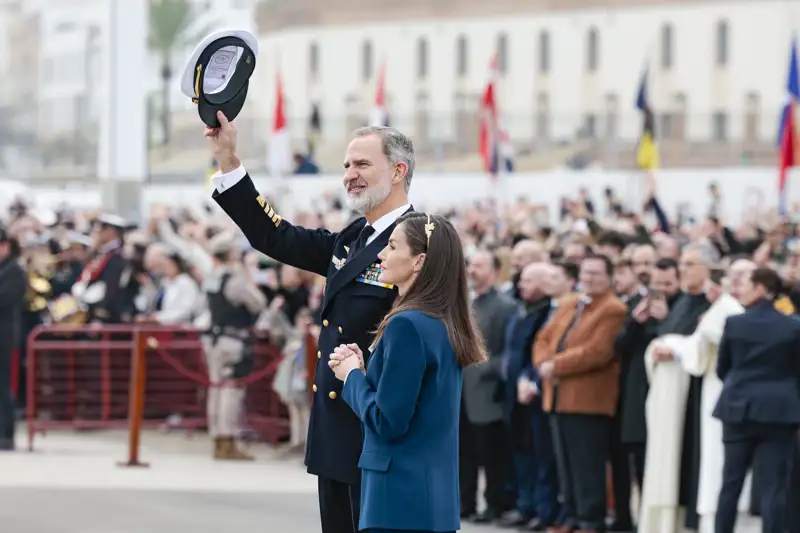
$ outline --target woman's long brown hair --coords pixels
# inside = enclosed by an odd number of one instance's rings
[[[444,217],[413,212],[398,219],[397,224],[404,232],[412,255],[426,254],[424,263],[415,281],[405,294],[399,297],[390,311],[379,325],[373,346],[377,345],[390,319],[402,311],[415,310],[444,321],[450,342],[455,352],[458,364],[464,366],[486,361],[486,353],[484,343],[470,308],[466,271],[466,264],[461,241],[455,229]],[[428,223],[433,223],[433,228],[429,240],[425,230]]]

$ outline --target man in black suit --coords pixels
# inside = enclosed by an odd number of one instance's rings
[[[713,415],[723,423],[724,464],[715,524],[715,533],[733,533],[737,516],[738,501],[747,471],[752,465],[759,475],[763,531],[767,533],[785,533],[787,523],[787,496],[789,484],[789,468],[800,417],[800,321],[775,310],[773,296],[780,292],[781,282],[777,273],[771,269],[759,268],[754,271],[742,291],[740,301],[747,308],[745,313],[727,318],[719,348],[717,374],[724,384]]]
[[[21,327],[21,315],[25,302],[25,295],[28,284],[24,270],[19,261],[20,249],[16,239],[11,236],[5,228],[0,228],[0,330],[2,334],[0,338],[0,451],[14,451],[15,421],[16,423],[14,401],[11,388],[12,360],[12,351],[19,346]]]
[[[390,308],[397,295],[397,288],[377,282],[380,265],[377,255],[387,244],[397,218],[412,209],[408,202],[408,192],[415,165],[413,146],[410,140],[395,129],[380,127],[363,128],[357,131],[345,154],[343,181],[350,207],[363,215],[338,233],[295,226],[284,220],[257,190],[236,155],[236,129],[220,111],[220,129],[205,129],[220,170],[212,179],[216,189],[213,197],[243,232],[254,248],[280,262],[327,277],[321,312],[322,325],[319,340],[305,461],[309,473],[318,476],[319,500],[323,533],[356,533],[358,529],[360,498],[360,472],[357,466],[362,447],[362,429],[360,421],[340,397],[342,385],[327,364],[328,356],[337,345],[355,342],[368,357],[374,330]]]

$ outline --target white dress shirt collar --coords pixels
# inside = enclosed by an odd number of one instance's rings
[[[401,216],[411,208],[410,204],[405,204],[381,217],[372,224],[371,225],[375,230],[373,234],[367,239],[366,244],[370,243],[374,240],[384,231],[388,228]]]

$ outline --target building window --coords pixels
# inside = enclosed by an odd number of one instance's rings
[[[728,117],[726,113],[722,111],[716,111],[713,116],[713,140],[719,142],[726,142],[728,137],[727,133],[728,127]]]
[[[501,34],[497,40],[497,66],[499,74],[506,74],[508,66],[508,46],[507,37],[505,34]]]
[[[657,136],[657,139],[673,139],[673,117],[672,113],[664,113],[660,115],[659,126],[656,132]]]
[[[420,38],[417,43],[417,75],[419,79],[425,79],[428,75],[428,41],[424,38]]]
[[[596,138],[596,133],[597,117],[593,114],[585,114],[583,124],[579,132],[578,137],[584,139],[592,139]]]
[[[661,65],[664,70],[668,70],[672,68],[673,64],[673,28],[671,24],[666,24],[662,27],[661,34]]]
[[[361,61],[362,77],[363,81],[370,81],[373,75],[373,51],[371,43],[372,42],[366,41],[362,44],[361,57]]]
[[[728,64],[729,56],[729,27],[727,21],[719,21],[716,28],[715,61],[717,66],[724,66]]]
[[[468,74],[469,54],[467,38],[463,35],[458,37],[457,44],[457,63],[456,67],[458,76],[463,77]]]
[[[587,72],[596,72],[599,67],[599,39],[597,30],[593,28],[589,30],[587,37]]]
[[[542,31],[539,36],[539,63],[538,67],[539,73],[544,74],[548,73],[550,70],[550,37],[548,31]]]
[[[312,43],[309,47],[308,61],[309,75],[313,78],[318,77],[319,73],[319,48],[317,43]]]

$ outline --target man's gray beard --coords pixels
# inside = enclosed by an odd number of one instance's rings
[[[386,200],[391,192],[390,186],[384,193],[378,185],[373,190],[367,189],[360,197],[354,198],[348,195],[347,200],[348,207],[352,210],[364,215],[374,209]]]

